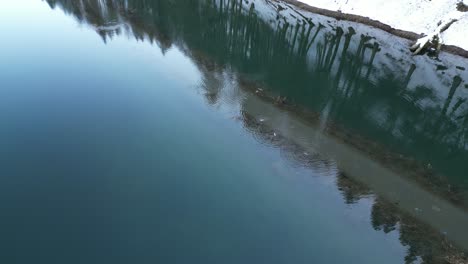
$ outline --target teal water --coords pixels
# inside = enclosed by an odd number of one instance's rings
[[[292,149],[277,143],[276,127],[262,127],[262,118],[253,123],[246,122],[255,109],[247,104],[256,97],[243,88],[242,77],[261,84],[263,89],[292,98],[299,104],[316,111],[324,104],[328,88],[333,86],[325,73],[314,75],[299,71],[304,65],[299,55],[291,55],[281,44],[268,42],[271,36],[282,37],[274,31],[263,31],[248,41],[257,43],[248,54],[236,27],[246,24],[265,30],[263,22],[229,8],[202,1],[46,1],[26,0],[0,2],[0,163],[0,259],[2,263],[406,263],[416,262],[439,263],[449,254],[442,236],[426,225],[408,217],[364,185],[350,180],[334,160],[319,153],[310,153],[300,150],[302,161]],[[422,143],[400,144],[397,149],[424,161],[427,157],[422,154],[440,147],[441,151],[430,157],[439,161],[433,163],[449,180],[463,185],[466,164],[461,161],[466,153],[460,149],[454,159],[440,159],[445,146],[441,140],[439,145],[417,148]],[[359,111],[343,102],[342,111],[331,110],[330,118],[342,125],[389,145],[400,142],[367,121]],[[370,101],[393,100],[383,92],[370,92],[357,102],[360,111]],[[388,92],[396,82],[371,86],[358,79],[363,87],[377,87]],[[261,44],[267,52],[282,51],[271,59],[253,50],[261,50]],[[224,18],[234,18],[232,26],[219,29]],[[229,43],[233,49],[229,53],[221,43]],[[301,90],[313,84],[317,91]]]

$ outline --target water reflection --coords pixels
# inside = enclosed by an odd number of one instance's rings
[[[100,35],[104,42],[122,34],[134,37],[138,40],[154,42],[165,52],[175,45],[194,61],[203,76],[202,87],[207,102],[212,105],[242,101],[240,92],[227,89],[232,79],[225,72],[235,72],[240,76],[238,85],[275,105],[303,114],[309,119],[321,121],[325,130],[394,170],[403,173],[428,188],[460,204],[464,202],[464,193],[468,185],[466,177],[468,153],[468,108],[466,86],[466,71],[450,69],[436,76],[443,87],[422,79],[418,67],[426,67],[410,59],[394,69],[386,66],[399,63],[395,55],[382,47],[377,40],[350,27],[332,27],[324,19],[304,17],[299,13],[280,11],[273,17],[258,12],[261,2],[227,1],[204,1],[46,0],[52,8],[59,7],[82,23],[88,24]],[[386,233],[396,231],[400,232],[400,241],[409,247],[406,262],[411,263],[420,259],[425,263],[443,263],[448,260],[461,261],[461,253],[448,242],[443,234],[400,210],[397,205],[380,197],[375,197],[371,190],[339,171],[336,181],[347,204],[357,203],[362,199],[373,199],[372,222],[374,228]],[[332,172],[336,165],[322,155],[302,149],[300,145],[250,115],[250,107],[245,102],[240,120],[246,128],[267,144],[279,147],[288,159],[315,170]]]
[[[397,230],[400,234],[400,240],[402,244],[409,247],[408,252],[405,258],[405,263],[414,263],[420,259],[422,263],[442,263],[447,262],[452,263],[446,258],[458,259],[460,262],[463,257],[450,243],[444,236],[440,234],[429,225],[423,224],[413,217],[400,211],[396,205],[380,198],[375,198],[373,202],[371,217],[374,229],[387,233]],[[344,174],[338,175],[338,185],[347,203],[352,204],[356,203],[360,200],[371,195],[371,190],[360,184]]]
[[[337,169],[335,164],[329,160],[323,158],[323,156],[316,152],[307,152],[300,146],[283,137],[272,129],[267,127],[244,112],[244,125],[254,134],[260,137],[260,140],[272,145],[279,147],[286,157],[298,165],[305,166],[311,170],[318,171],[320,175],[326,175],[336,177],[336,182],[337,188],[341,191],[345,203],[351,205],[359,203],[363,199],[369,200],[373,203],[370,216],[372,225],[375,230],[385,232],[383,233],[399,232],[399,238],[402,245],[408,246],[408,251],[405,259],[405,263],[445,263],[458,263],[458,261],[463,264],[464,254],[451,243],[443,233],[427,224],[424,223],[412,215],[405,212],[398,208],[400,202],[391,202],[381,197],[377,196],[370,188],[348,176],[342,171]],[[465,234],[464,230],[459,230]]]
[[[395,57],[391,50],[383,50],[375,38],[356,32],[352,27],[344,28],[325,25],[317,18],[310,18],[278,13],[276,17],[266,21],[255,9],[256,2],[247,4],[241,1],[221,1],[216,4],[210,1],[174,3],[165,1],[97,1],[52,1],[48,4],[53,7],[59,5],[81,22],[90,24],[105,41],[117,35],[126,34],[141,40],[156,42],[164,52],[174,43],[181,47],[187,55],[198,61],[207,54],[218,65],[230,65],[238,72],[267,84],[272,93],[284,97],[291,103],[300,105],[319,112],[329,105],[329,118],[340,124],[352,129],[398,153],[415,158],[431,168],[431,173],[442,174],[449,181],[443,186],[456,185],[464,189],[468,183],[464,172],[468,170],[467,164],[462,161],[468,158],[467,128],[468,114],[467,92],[463,87],[467,73],[452,66],[451,71],[437,72],[426,81],[427,68],[432,68],[409,58],[405,61]]]

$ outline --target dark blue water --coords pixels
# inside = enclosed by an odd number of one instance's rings
[[[190,56],[199,51],[177,46],[165,47],[164,43],[154,44],[127,34],[116,35],[104,41],[98,33],[102,24],[97,18],[89,15],[87,23],[77,21],[80,16],[66,9],[51,9],[47,2],[32,0],[1,2],[0,14],[0,262],[5,263],[401,263],[426,259],[435,263],[444,257],[444,246],[439,246],[439,236],[432,237],[399,228],[406,214],[395,208],[380,210],[388,205],[365,186],[346,177],[335,159],[277,144],[275,138],[287,141],[273,125],[263,126],[266,121],[259,117],[253,124],[245,120],[259,113],[245,102],[254,101],[254,105],[261,106],[254,95],[243,90],[240,78],[229,67],[213,69],[208,56],[204,65]],[[113,6],[100,1],[58,1],[65,5],[81,7],[93,15],[93,7]],[[293,155],[298,151],[312,164],[306,165]],[[214,102],[210,90],[224,88]],[[431,228],[415,220],[420,227],[412,230],[427,230]],[[104,24],[110,27],[119,20],[109,15],[111,23]]]

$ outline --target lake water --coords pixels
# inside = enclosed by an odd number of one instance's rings
[[[437,60],[423,57],[402,72],[386,68],[377,62],[391,52],[352,28],[344,29],[310,23],[286,24],[261,15],[268,6],[237,1],[51,0],[5,1],[0,2],[0,262],[6,263],[427,263],[464,263],[463,252],[468,249],[467,205],[468,175],[468,112],[466,72],[459,64],[444,69]],[[429,61],[439,68],[441,82],[409,89],[412,82],[425,81],[416,69],[425,68],[418,61]]]

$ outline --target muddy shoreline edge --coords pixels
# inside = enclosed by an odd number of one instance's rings
[[[395,36],[406,39],[414,42],[422,36],[414,32],[396,29],[388,25],[377,20],[369,19],[371,18],[358,15],[350,14],[314,7],[296,0],[266,0],[269,2],[274,2],[280,4],[292,5],[295,7],[308,12],[333,18],[346,21],[354,22],[362,24],[376,28],[384,31]],[[452,45],[447,45],[443,44],[440,51],[442,51],[463,57],[468,59],[468,50]]]

